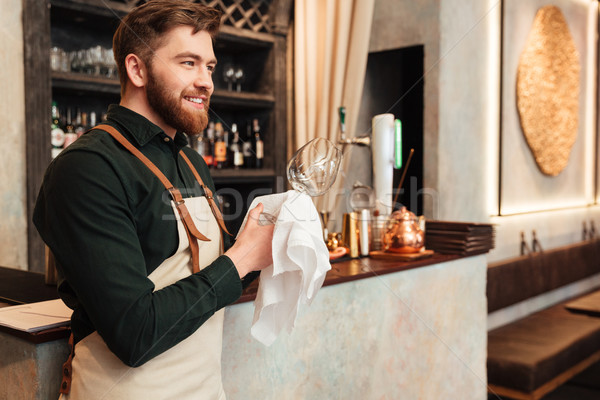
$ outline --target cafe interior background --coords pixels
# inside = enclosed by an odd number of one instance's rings
[[[495,247],[484,256],[483,268],[473,268],[469,277],[481,303],[476,309],[478,334],[468,337],[474,344],[470,374],[478,375],[470,389],[476,399],[485,397],[485,332],[568,298],[600,286],[600,273],[494,313],[485,313],[485,265],[519,257],[524,243],[531,249],[533,235],[545,251],[581,242],[583,228],[600,230],[598,139],[598,2],[582,0],[503,0],[413,1],[409,0],[299,1],[293,6],[294,22],[289,34],[290,84],[295,90],[289,97],[287,155],[313,137],[326,137],[335,141],[339,135],[337,107],[344,104],[348,110],[347,133],[350,138],[370,134],[372,116],[390,111],[403,121],[403,134],[415,147],[414,174],[408,173],[402,199],[405,205],[428,220],[492,223],[495,230]],[[517,103],[517,72],[537,10],[549,4],[557,5],[565,17],[577,53],[579,74],[575,76],[575,105],[570,116],[579,122],[564,164],[557,173],[543,172],[530,145],[536,140],[524,133]],[[28,270],[28,228],[26,150],[26,95],[24,83],[23,0],[3,0],[0,16],[0,82],[2,89],[0,108],[3,144],[0,148],[0,266]],[[347,203],[342,200],[357,182],[371,186],[371,156],[367,147],[348,146],[333,196],[316,200],[320,208],[327,208],[334,214],[331,230],[339,229]],[[536,123],[548,130],[547,120],[554,121],[552,113],[544,112],[533,125],[534,134]],[[561,140],[559,152],[570,146]],[[432,377],[442,380],[444,373]]]

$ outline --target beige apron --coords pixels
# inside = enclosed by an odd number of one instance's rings
[[[225,399],[221,378],[221,365],[222,331],[224,310],[221,309],[201,326],[195,333],[172,348],[136,368],[127,367],[111,352],[97,332],[86,337],[75,346],[75,355],[73,359],[71,393],[60,399],[121,399],[125,400],[148,399]],[[149,277],[155,284],[158,290],[192,274],[191,260],[187,236],[180,219],[176,212],[180,245],[174,255],[163,262]],[[186,204],[198,229],[209,237],[220,238],[220,231],[205,197],[186,199]],[[220,239],[200,243],[201,259],[211,263],[220,253]]]
[[[97,332],[88,335],[75,346],[75,351],[65,365],[69,364],[69,389],[62,392],[60,400],[120,399],[125,400],[148,399],[196,399],[221,400],[225,399],[221,378],[221,353],[224,310],[220,309],[193,334],[175,346],[136,368],[128,367],[114,355]],[[185,199],[184,213],[180,202],[171,202],[178,229],[179,245],[174,255],[168,258],[148,276],[158,290],[190,275],[196,270],[204,268],[222,253],[221,239],[222,217],[215,209],[212,193],[206,187],[207,196]],[[191,218],[194,226],[201,235],[218,240],[197,241],[190,233],[190,223],[182,223],[182,218]],[[203,185],[197,173],[185,155],[181,153],[199,181]],[[106,126],[98,126],[108,131],[115,137],[114,129]],[[190,236],[194,239],[192,245],[199,246],[198,250],[190,246]],[[198,261],[198,253],[202,253],[202,260]]]

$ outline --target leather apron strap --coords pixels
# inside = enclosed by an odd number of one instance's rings
[[[179,190],[172,185],[171,183],[157,167],[119,132],[111,126],[106,124],[101,124],[92,129],[104,130],[108,133],[147,166],[158,178],[169,192],[182,219],[190,243],[190,247],[192,251],[193,271],[195,273],[199,271],[199,253],[197,241],[193,238],[209,242],[208,238],[198,231],[192,220]],[[205,185],[197,171],[187,156],[186,156],[182,150],[179,153],[191,170],[203,191],[210,206],[212,212],[219,225],[221,230],[231,235],[225,226],[222,215],[213,197],[212,191]]]
[[[215,201],[214,202],[213,194],[209,187],[204,184],[198,172],[184,152],[180,151],[179,153],[187,164],[194,175],[199,184],[203,188],[206,197],[208,201],[213,214],[215,217],[219,225],[221,230],[232,236],[232,234],[228,231],[226,227],[221,213]]]
[[[67,361],[63,364],[62,377],[59,393],[64,394],[68,394],[70,391],[72,379],[72,363],[74,355],[74,338],[73,333],[71,333],[68,342],[70,353]]]

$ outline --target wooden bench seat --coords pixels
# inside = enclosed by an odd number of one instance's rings
[[[600,317],[570,312],[565,305],[574,299],[569,299],[561,303],[488,332],[488,384],[491,392],[514,399],[539,399],[584,369],[600,359]],[[600,273],[600,240],[593,240],[489,265],[487,286],[488,312],[492,312],[560,287]]]
[[[559,304],[502,327],[488,332],[488,384],[495,393],[519,399],[537,399],[560,385],[600,359],[600,318],[569,312],[563,304]]]

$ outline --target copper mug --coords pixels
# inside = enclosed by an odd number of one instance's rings
[[[418,219],[413,213],[402,207],[399,211],[395,211],[387,220],[382,239],[383,247],[386,252],[405,253],[417,253],[424,250],[425,240],[425,236]]]

